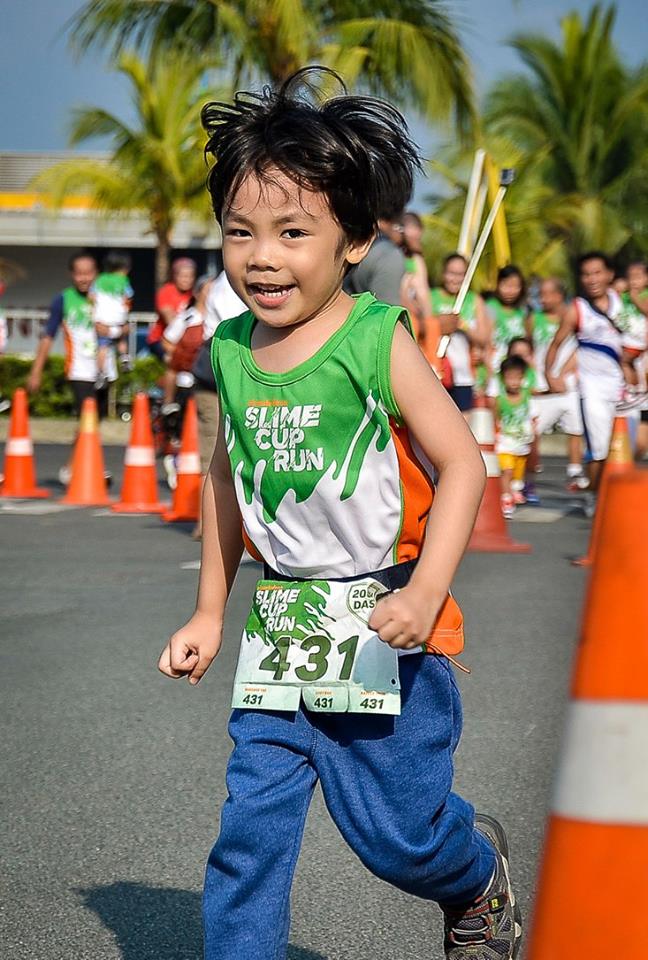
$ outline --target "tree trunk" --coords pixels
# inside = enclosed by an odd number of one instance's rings
[[[157,233],[157,245],[155,257],[155,272],[156,286],[160,286],[169,280],[170,270],[170,252],[171,248],[170,241],[170,233],[167,231],[161,231]]]

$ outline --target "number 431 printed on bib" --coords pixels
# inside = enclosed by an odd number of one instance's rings
[[[369,578],[347,583],[321,580],[301,582],[258,581],[252,607],[243,635],[234,686],[232,706],[236,708],[296,711],[302,699],[307,709],[317,712],[346,712],[395,715],[400,714],[400,689],[397,652],[380,640],[368,625],[368,619],[384,587]]]

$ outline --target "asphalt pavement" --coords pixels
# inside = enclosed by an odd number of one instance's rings
[[[155,664],[167,637],[192,614],[200,546],[190,539],[190,524],[168,525],[155,516],[117,516],[103,509],[64,509],[54,501],[0,502],[0,530],[2,635],[0,642],[0,748],[2,779],[0,906],[2,956],[8,960],[197,960],[201,955],[200,904],[203,865],[217,832],[229,746],[226,728],[238,640],[258,567],[242,565],[229,605],[224,648],[198,688],[162,677]],[[557,755],[586,574],[566,561],[586,546],[589,525],[562,487],[563,463],[552,459],[541,479],[542,508],[525,508],[511,525],[513,535],[533,545],[531,556],[468,554],[456,578],[455,591],[466,616],[467,644],[463,659],[473,673],[458,678],[464,695],[465,728],[456,759],[456,788],[479,808],[500,818],[510,834],[513,879],[526,917],[529,913],[544,822]],[[317,792],[310,813],[294,886],[290,960],[442,960],[439,909],[397,891],[369,875],[342,842]],[[61,496],[55,478],[66,448],[51,445],[37,447],[39,478]],[[107,448],[107,464],[118,478],[123,450]]]

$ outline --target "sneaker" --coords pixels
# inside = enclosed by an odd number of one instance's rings
[[[501,505],[502,513],[505,519],[511,519],[515,513],[516,508],[513,496],[509,494],[501,494]]]
[[[589,479],[582,473],[569,476],[569,474],[566,479],[566,489],[570,492],[581,492],[587,489],[589,485]]]
[[[523,505],[527,503],[527,498],[523,491],[513,491],[513,494],[512,494],[515,505]]]
[[[596,511],[596,495],[590,491],[586,491],[585,494],[583,507],[585,515],[588,519],[592,519]]]
[[[523,490],[523,495],[527,504],[532,505],[540,505],[540,499],[534,483],[527,483]]]
[[[129,354],[121,354],[119,357],[119,362],[122,372],[130,372],[133,368],[133,363],[131,358]]]
[[[172,403],[166,403],[161,405],[160,412],[163,417],[167,417],[177,413],[180,411],[180,405],[174,402]]]
[[[0,413],[4,413],[11,408],[11,401],[6,398],[0,398]]]
[[[163,457],[163,466],[166,474],[168,487],[173,491],[177,488],[177,473],[175,459],[174,455],[168,454]]]
[[[108,380],[105,374],[100,372],[97,375],[95,382],[95,390],[100,391],[104,389],[108,384]]]
[[[513,960],[518,954],[521,945],[522,919],[510,882],[508,865],[509,855],[507,838],[503,828],[494,818],[478,813],[475,817],[475,826],[495,847],[497,858],[495,873],[487,890],[471,904],[463,908],[443,908],[445,919],[445,931],[444,946],[446,960]]]

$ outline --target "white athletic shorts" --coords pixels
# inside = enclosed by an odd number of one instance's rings
[[[616,414],[616,401],[598,397],[588,397],[580,397],[585,440],[589,459],[595,461],[604,461],[608,455],[613,425]]]
[[[564,393],[550,393],[533,396],[531,400],[531,412],[535,422],[534,426],[537,434],[540,435],[551,430],[554,426],[559,425],[562,431],[569,435],[579,436],[583,434],[583,426],[580,408],[580,397],[574,390]]]

